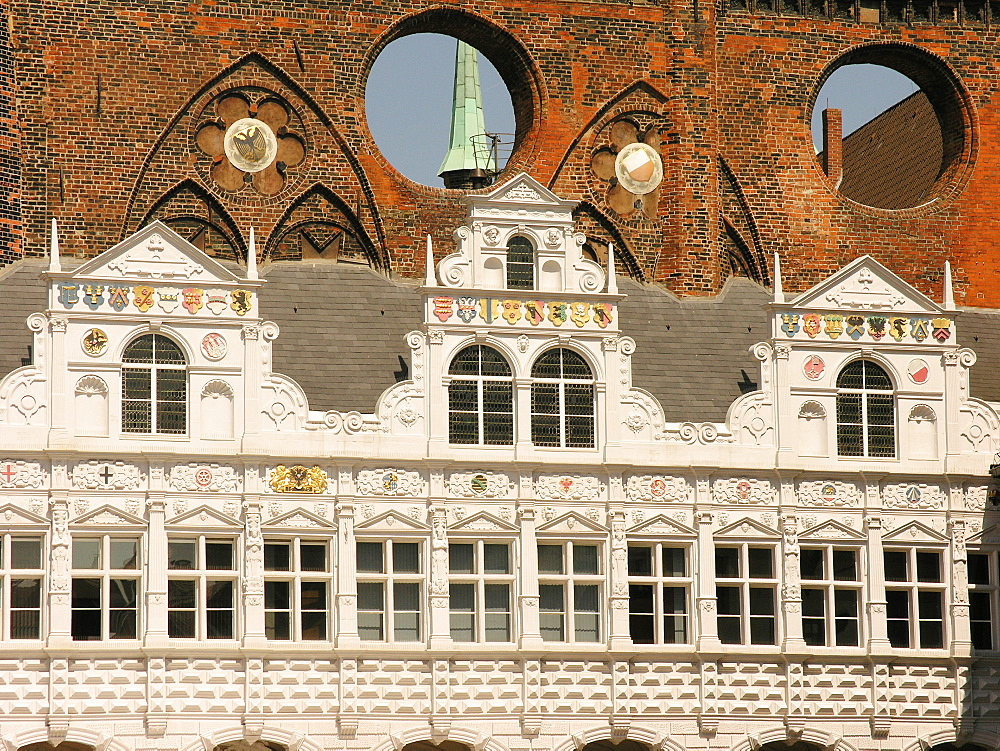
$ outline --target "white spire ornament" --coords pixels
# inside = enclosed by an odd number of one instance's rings
[[[257,261],[257,256],[255,236],[255,232],[252,225],[250,229],[249,245],[247,257],[247,272],[246,276],[247,280],[258,280]]]
[[[54,216],[51,221],[51,229],[49,255],[49,272],[60,272],[61,268],[58,237],[57,221]]]
[[[774,252],[774,273],[773,290],[774,296],[773,301],[776,303],[784,303],[785,299],[783,291],[779,256],[778,252]]]
[[[608,277],[607,292],[610,294],[618,294],[618,289],[614,256],[614,248],[613,243],[609,243],[608,248]]]
[[[426,267],[424,285],[428,287],[432,287],[437,285],[434,264],[432,241],[431,235],[429,233],[426,238]]]
[[[949,261],[946,260],[944,274],[944,296],[943,304],[946,310],[955,310],[955,306],[951,266]]]

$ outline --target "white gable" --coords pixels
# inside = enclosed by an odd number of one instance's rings
[[[857,259],[823,281],[796,297],[789,303],[789,307],[843,311],[847,310],[922,313],[929,315],[943,314],[945,309],[904,281],[873,258],[866,255]]]

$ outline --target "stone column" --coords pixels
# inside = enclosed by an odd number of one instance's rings
[[[610,580],[610,621],[609,644],[610,649],[630,649],[632,645],[629,624],[628,560],[625,513],[623,508],[619,505],[608,512],[611,527]]]
[[[50,555],[50,571],[48,591],[48,617],[49,631],[47,643],[49,647],[65,647],[71,645],[71,602],[70,549],[71,541],[68,525],[69,508],[68,491],[53,491],[51,499],[51,515],[52,525]]]
[[[430,645],[432,649],[450,647],[452,643],[450,632],[449,583],[449,559],[447,529],[447,511],[445,505],[441,504],[431,507],[432,534],[431,539],[431,569],[428,577],[430,609],[429,625],[430,629]]]
[[[690,563],[693,568],[697,563],[697,574],[694,578],[696,611],[692,618],[692,628],[697,624],[697,650],[705,652],[716,651],[722,646],[718,636],[715,562],[715,548],[712,511],[708,505],[711,501],[710,481],[707,476],[696,477],[696,503],[695,516],[697,533],[696,556]]]
[[[970,657],[972,648],[969,595],[968,566],[966,543],[966,520],[953,518],[950,522],[951,532],[951,584],[953,595],[951,609],[951,632],[952,636],[951,653],[953,657]]]
[[[245,551],[243,576],[244,646],[256,646],[261,647],[266,645],[265,626],[263,565],[264,567],[263,540],[261,530],[261,500],[257,494],[246,494],[244,503],[245,513]]]
[[[54,315],[50,318],[49,325],[51,336],[51,348],[47,374],[50,379],[51,397],[49,414],[50,434],[50,446],[64,445],[70,441],[69,417],[74,414],[73,396],[70,392],[69,381],[70,374],[66,366],[66,341],[68,322],[67,317]],[[36,354],[36,362],[40,361]]]
[[[887,634],[886,599],[884,576],[884,566],[882,542],[882,518],[875,514],[867,514],[865,520],[865,526],[867,534],[867,553],[868,565],[867,588],[867,611],[868,619],[869,651],[883,653],[889,650],[890,646]],[[877,494],[877,485],[874,490]]]
[[[542,647],[539,618],[539,596],[535,508],[531,500],[520,501],[518,508],[521,528],[520,545],[520,590],[519,605],[521,626],[520,649],[538,649]]]
[[[780,521],[783,537],[782,543],[783,575],[781,594],[784,634],[784,651],[789,652],[806,652],[806,645],[804,641],[801,607],[800,548],[798,540],[798,521],[795,514],[783,514]]]

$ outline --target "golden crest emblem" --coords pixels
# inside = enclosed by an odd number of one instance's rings
[[[108,338],[106,334],[102,329],[94,328],[87,332],[83,339],[82,344],[83,349],[88,355],[95,356],[100,355],[104,350],[108,343]]]
[[[327,474],[318,465],[309,468],[299,465],[288,467],[284,465],[278,465],[271,473],[269,483],[272,490],[278,493],[286,493],[293,492],[319,494],[326,491],[328,484]]]

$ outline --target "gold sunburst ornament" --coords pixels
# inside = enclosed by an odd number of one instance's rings
[[[271,128],[264,122],[255,118],[243,118],[233,123],[227,130],[224,141],[225,154],[233,165],[244,172],[255,173],[264,170],[273,162],[277,152],[277,140]]]

